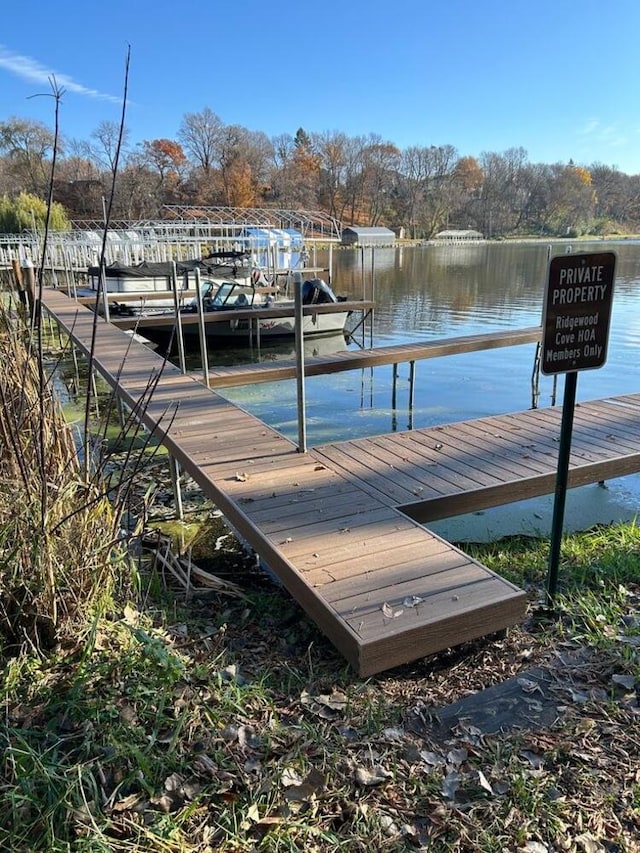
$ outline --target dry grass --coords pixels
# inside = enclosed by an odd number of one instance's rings
[[[119,511],[107,498],[101,473],[97,468],[88,479],[84,476],[73,435],[63,416],[51,382],[41,371],[32,333],[5,308],[0,316],[0,442],[0,590],[0,641],[13,649],[25,643],[39,649],[50,649],[64,633],[73,633],[97,603],[108,599],[116,580],[124,576],[118,560]]]

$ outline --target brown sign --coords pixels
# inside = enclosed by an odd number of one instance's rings
[[[548,282],[543,309],[543,332],[541,366],[542,374],[553,374],[599,368],[606,362],[614,284],[615,254],[610,252],[583,254],[571,254],[554,257],[550,262]]]

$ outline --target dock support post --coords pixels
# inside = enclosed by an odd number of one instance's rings
[[[180,367],[182,374],[186,373],[186,366],[184,345],[183,332],[181,320],[177,283],[177,270],[175,261],[172,261],[171,268],[171,280],[174,300],[175,322],[176,334]]]
[[[411,360],[409,366],[409,421],[408,428],[413,430],[413,415],[415,391],[415,360]]]
[[[25,258],[22,263],[22,276],[27,302],[28,310],[29,310],[32,322],[35,322],[37,316],[36,301],[36,289],[35,270],[32,262],[29,258]]]
[[[395,411],[397,407],[397,392],[398,370],[398,366],[397,362],[394,362],[392,372],[392,409]]]
[[[106,266],[103,258],[99,270],[99,284],[100,294],[102,298],[104,318],[108,323],[110,320],[109,303],[108,298],[106,280]]]
[[[301,277],[294,284],[295,328],[296,372],[297,394],[298,438],[298,452],[307,453],[306,422],[306,412],[304,364],[303,300],[302,295],[302,282]]]
[[[181,481],[179,464],[174,457],[170,455],[169,458],[169,465],[176,510],[176,518],[181,521],[184,519],[184,515],[181,490],[180,481]]]
[[[12,290],[17,291],[20,306],[24,309],[27,301],[23,281],[22,272],[19,261],[16,259],[12,259],[12,264],[15,286]]]
[[[208,354],[205,323],[204,319],[202,294],[201,289],[200,270],[196,267],[194,271],[194,280],[196,292],[196,302],[199,321],[199,331],[201,358],[204,380],[207,387],[209,387],[209,373]]]
[[[118,395],[116,395],[116,404],[118,420],[121,430],[125,431],[127,420],[125,412],[124,405],[122,398]]]

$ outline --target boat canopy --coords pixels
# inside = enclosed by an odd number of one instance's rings
[[[213,252],[202,259],[198,259],[176,262],[176,272],[178,276],[191,272],[197,268],[204,274],[213,274],[222,266],[227,267],[234,266],[248,257],[249,253],[240,251],[228,251],[226,252]],[[144,262],[134,265],[127,265],[117,262],[105,266],[106,276],[110,278],[145,278],[170,277],[172,273],[172,262]],[[100,276],[100,266],[92,266],[87,270],[90,276],[96,277]]]

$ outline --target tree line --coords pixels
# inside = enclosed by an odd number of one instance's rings
[[[511,148],[503,152],[483,152],[479,157],[461,156],[453,145],[413,146],[403,149],[375,134],[352,137],[339,131],[309,132],[303,129],[274,137],[236,125],[227,125],[207,106],[199,113],[185,113],[174,139],[162,138],[131,144],[128,132],[109,120],[101,122],[86,140],[59,141],[54,182],[54,199],[69,220],[103,218],[105,196],[110,192],[119,140],[122,144],[112,207],[113,219],[134,220],[161,218],[165,205],[255,207],[320,210],[344,224],[403,227],[408,238],[429,238],[444,228],[476,229],[489,238],[510,235],[572,236],[637,232],[640,228],[640,175],[629,175],[605,164],[531,163],[524,148]],[[46,199],[51,174],[54,134],[45,124],[14,116],[0,123],[0,232],[24,227],[24,217],[10,214],[21,195]]]

